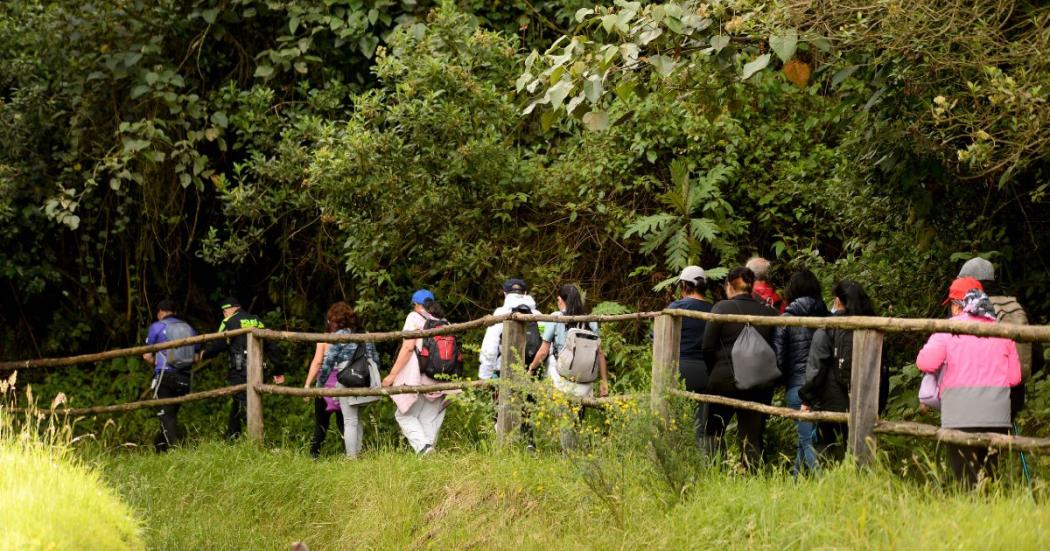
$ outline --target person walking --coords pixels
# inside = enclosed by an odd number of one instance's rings
[[[970,432],[1010,433],[1011,427],[1010,389],[1021,381],[1021,366],[1016,344],[1010,339],[934,333],[917,355],[916,364],[921,373],[940,374],[938,393],[941,401],[941,427]],[[951,320],[985,323],[997,323],[994,307],[978,281],[973,278],[958,278],[951,284],[945,304],[950,304]],[[990,453],[987,448],[947,444],[950,466],[956,478],[966,487],[973,488],[981,478],[993,476],[998,453]]]
[[[817,329],[813,335],[806,366],[805,381],[798,393],[801,402],[800,411],[821,411],[844,412],[849,411],[852,368],[853,331],[844,329]],[[849,281],[839,281],[832,290],[833,300],[832,316],[876,316],[871,300],[861,286]],[[833,459],[843,459],[846,447],[847,425],[839,423],[818,423],[817,428],[816,449],[820,458]],[[888,380],[883,376],[880,388],[880,403],[887,390]],[[887,359],[883,353],[883,363]]]
[[[151,386],[154,399],[178,397],[188,394],[191,389],[192,372],[195,356],[195,345],[186,345],[175,348],[144,354],[143,359],[154,366],[154,375]],[[176,307],[174,301],[166,299],[158,303],[156,309],[156,320],[148,329],[145,344],[150,345],[179,340],[197,335],[196,331],[186,322],[176,317]],[[157,414],[161,425],[160,431],[154,441],[155,451],[162,452],[169,450],[181,436],[177,421],[180,404],[172,404],[159,407]]]
[[[756,256],[751,258],[746,262],[745,266],[753,272],[755,276],[755,282],[752,289],[753,298],[757,301],[777,310],[781,313],[785,312],[786,304],[772,285],[769,278],[770,263],[767,259]]]
[[[444,392],[421,394],[398,394],[391,397],[396,406],[395,417],[408,443],[416,453],[423,455],[433,453],[445,415],[447,403]],[[390,372],[382,381],[383,387],[398,386],[434,385],[438,382],[421,372],[418,357],[423,345],[423,339],[405,338]],[[422,331],[430,320],[444,319],[443,311],[430,290],[420,289],[411,296],[412,310],[406,317],[402,331]]]
[[[478,379],[489,379],[498,378],[500,373],[500,361],[503,324],[499,323],[488,327],[484,335],[479,355]],[[528,314],[539,314],[534,298],[527,294],[529,288],[523,279],[508,279],[503,284],[504,300],[502,305],[494,310],[493,315],[497,316],[517,312]],[[525,364],[529,363],[533,358],[525,358]]]
[[[312,457],[318,458],[320,454],[320,449],[324,442],[333,416],[340,434],[344,434],[344,423],[338,399],[333,397],[304,397],[304,401],[313,402],[314,418],[314,428],[310,444],[309,452]],[[333,369],[322,375],[321,370],[330,343],[316,343],[315,352],[310,364],[304,386],[308,389],[315,386],[319,388],[336,388],[336,374]],[[345,323],[337,303],[330,306],[326,315],[325,332],[330,333],[336,333]]]
[[[798,410],[803,403],[798,393],[805,382],[806,372],[811,345],[816,329],[803,327],[776,327],[774,331],[773,345],[777,358],[778,367],[784,376],[786,391],[785,399],[788,407]],[[805,269],[792,274],[786,292],[786,298],[789,303],[782,315],[800,317],[826,317],[830,314],[823,300],[820,282],[812,271]],[[796,475],[804,468],[812,470],[817,469],[817,456],[814,442],[816,427],[814,423],[808,421],[796,420],[797,447],[793,463],[792,472]]]
[[[679,363],[679,373],[687,391],[701,393],[705,392],[707,388],[708,369],[703,356],[703,343],[706,321],[701,319],[683,317],[681,324]],[[678,309],[709,313],[714,305],[704,297],[707,280],[704,270],[698,266],[686,266],[678,277],[678,291],[681,297],[668,305],[667,309]],[[706,411],[703,403],[697,403],[694,413],[694,428],[698,445],[703,444],[705,433],[705,419]]]
[[[708,381],[708,393],[766,404],[772,403],[773,384],[744,390],[738,389],[735,377],[732,352],[737,339],[745,329],[745,324],[717,322],[706,323],[703,344],[704,358],[709,370]],[[745,469],[754,470],[759,464],[762,456],[766,414],[715,404],[708,404],[706,409],[704,447],[709,453],[720,452],[724,447],[724,437],[726,428],[732,418],[736,416],[740,445],[741,462]],[[754,273],[748,267],[736,267],[729,272],[724,288],[727,298],[715,304],[712,309],[713,314],[734,314],[760,316],[778,316],[777,310],[755,300],[752,294],[755,281]],[[754,326],[761,337],[771,347],[773,326]]]
[[[242,334],[227,339],[212,341],[207,344],[199,355],[199,360],[206,360],[228,351],[228,385],[247,384],[247,335]],[[216,332],[230,331],[242,328],[265,328],[264,324],[258,317],[243,309],[239,301],[233,297],[227,297],[219,304],[224,318]],[[225,437],[228,441],[232,441],[238,437],[247,421],[247,392],[232,395],[231,405]],[[276,361],[279,352],[275,341],[265,341],[265,353],[271,364],[277,366],[273,378],[274,384],[284,384],[284,375]]]
[[[365,347],[364,353],[368,365],[369,381],[367,386],[375,388],[382,384],[378,369],[379,356],[374,344],[370,342],[361,343],[346,342],[330,344],[325,352],[320,372],[322,377],[335,374],[339,368],[348,369],[360,347]],[[346,456],[354,460],[360,452],[363,438],[363,426],[360,419],[360,413],[364,405],[379,400],[378,396],[356,396],[336,398],[343,422],[343,434]],[[330,326],[338,334],[343,335],[361,331],[361,324],[357,314],[347,302],[337,302],[330,307],[328,315]],[[346,388],[334,376],[336,388]]]
[[[569,345],[569,329],[584,329],[596,337],[600,336],[598,323],[592,322],[555,322],[546,324],[542,337],[542,344],[529,366],[529,374],[537,373],[552,352],[556,361]],[[557,294],[558,311],[552,314],[556,316],[586,316],[583,297],[578,288],[571,284],[564,284],[559,287]],[[558,367],[552,367],[549,371],[553,386],[559,391],[577,397],[588,397],[593,395],[593,382],[577,382],[567,379],[560,374]],[[599,337],[596,354],[599,388],[598,393],[601,398],[607,396],[609,391],[607,361],[601,346]],[[561,430],[561,447],[566,450],[574,448],[576,443],[576,429]],[[581,405],[575,422],[582,422],[585,417],[585,407]]]

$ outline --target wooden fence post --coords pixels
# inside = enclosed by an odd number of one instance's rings
[[[867,466],[874,462],[877,446],[877,440],[874,430],[878,417],[878,411],[881,376],[883,333],[873,330],[854,330],[853,336],[852,365],[850,403],[848,422],[848,451],[854,456],[858,466]]]
[[[263,340],[252,333],[246,334],[247,342],[247,390],[247,401],[246,405],[247,413],[247,436],[252,440],[261,444],[263,440],[264,430],[262,404],[262,396],[255,388],[263,383],[263,365],[264,357]]]
[[[503,322],[502,331],[500,366],[500,383],[498,387],[498,409],[496,429],[497,435],[501,443],[505,444],[513,442],[518,432],[521,421],[521,402],[515,400],[512,386],[525,376],[521,365],[524,360],[526,331],[524,322],[509,320]]]
[[[676,385],[680,350],[681,326],[681,318],[669,315],[659,315],[654,322],[654,333],[652,361],[651,403],[651,410],[655,415],[663,420],[669,419],[669,408],[667,400],[667,391]]]

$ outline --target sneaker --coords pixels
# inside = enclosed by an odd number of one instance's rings
[[[428,444],[425,447],[418,452],[418,455],[422,456],[429,455],[433,453],[434,453],[435,449],[432,445]]]
[[[531,456],[535,456],[537,452],[536,447],[536,446],[532,444],[528,444],[525,449],[526,453]]]

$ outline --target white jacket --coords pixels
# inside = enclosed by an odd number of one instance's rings
[[[502,323],[487,327],[479,355],[480,363],[478,377],[482,379],[492,379],[500,369],[500,351],[502,331]],[[505,303],[493,312],[494,316],[510,313],[514,308],[526,304],[532,313],[539,314],[532,296],[512,293],[505,295]]]

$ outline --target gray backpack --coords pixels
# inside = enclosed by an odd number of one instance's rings
[[[748,323],[736,339],[731,354],[735,382],[738,389],[744,390],[767,387],[782,376],[777,366],[777,359],[774,350],[756,329]]]
[[[165,355],[167,366],[177,369],[186,369],[191,367],[194,361],[194,354],[195,352],[193,344],[163,351],[161,352]],[[164,342],[176,341],[197,335],[189,324],[181,320],[169,317],[161,321],[165,324]]]
[[[557,372],[562,378],[575,383],[584,384],[594,382],[599,376],[599,352],[601,344],[601,340],[597,333],[587,329],[577,328],[567,329],[565,344],[557,358]]]

